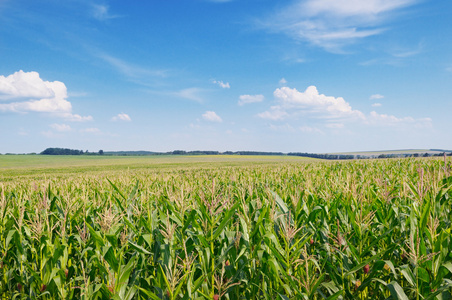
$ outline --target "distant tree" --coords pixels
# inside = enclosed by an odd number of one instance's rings
[[[171,153],[174,155],[185,155],[186,153],[186,151],[180,150],[175,150]]]
[[[83,150],[76,150],[64,148],[48,148],[43,151],[39,154],[46,155],[78,155],[83,154]]]
[[[98,154],[100,155],[104,155],[104,151],[103,150],[99,150]]]

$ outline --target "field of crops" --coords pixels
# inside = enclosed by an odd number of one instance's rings
[[[0,299],[451,299],[452,285],[452,176],[450,159],[411,159],[328,162],[311,160],[227,161],[210,161],[174,162],[162,167],[144,163],[120,164],[105,163],[91,168],[89,164],[81,166],[35,166],[28,170],[26,164],[19,168],[12,163],[2,168],[0,159]]]

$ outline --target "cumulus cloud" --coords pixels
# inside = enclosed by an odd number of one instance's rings
[[[204,120],[206,120],[212,122],[222,122],[222,118],[219,116],[213,111],[206,111],[202,116]]]
[[[55,96],[54,88],[60,89],[62,83],[56,81],[52,83],[48,82],[42,80],[37,72],[24,72],[21,70],[6,77],[0,75],[0,100],[5,100],[17,98],[51,98]]]
[[[239,105],[241,106],[246,104],[253,103],[261,102],[264,100],[264,96],[259,94],[260,95],[243,95],[239,96],[238,106]]]
[[[37,72],[24,72],[22,70],[8,76],[0,76],[0,101],[5,102],[0,104],[0,111],[7,112],[12,112],[25,113],[30,112],[51,113],[55,115],[71,121],[83,121],[92,120],[91,116],[84,117],[72,114],[72,105],[68,100],[67,89],[64,83],[59,81],[55,81],[51,82],[42,80]]]
[[[341,97],[337,97],[337,98],[320,94],[315,86],[309,86],[304,92],[300,92],[294,88],[285,87],[279,88],[274,91],[274,96],[278,103],[278,105],[272,107],[267,111],[258,115],[262,118],[266,118],[276,120],[298,115],[305,115],[309,117],[329,119],[364,119],[364,114],[357,110],[353,110],[348,102],[347,102]]]
[[[371,95],[369,99],[372,100],[383,99],[384,97],[383,95],[379,94],[375,94]]]
[[[380,34],[385,31],[384,24],[394,13],[417,2],[416,0],[368,0],[364,1],[360,0],[296,0],[294,3],[288,6],[278,13],[262,23],[263,26],[273,31],[285,33],[298,40],[302,40],[323,48],[332,52],[339,52],[342,47],[355,41],[364,38]]]
[[[422,118],[404,117],[400,118],[395,116],[383,114],[379,114],[374,111],[367,115],[358,110],[354,110],[349,103],[345,101],[342,97],[327,96],[319,93],[315,86],[310,86],[303,93],[294,88],[285,87],[279,88],[274,91],[274,97],[276,101],[276,105],[271,106],[268,110],[258,114],[260,118],[276,121],[301,119],[323,125],[325,128],[336,129],[344,128],[347,123],[359,123],[363,125],[390,126],[399,126],[405,124],[409,124],[418,127],[431,127],[431,118]]]
[[[288,81],[284,78],[281,78],[279,82],[279,85],[282,86],[286,86],[287,82]]]
[[[131,121],[131,119],[129,115],[124,113],[121,113],[117,115],[113,117],[112,116],[112,121]]]
[[[67,132],[72,130],[72,129],[69,125],[65,124],[61,124],[53,123],[55,124],[51,124],[50,127],[59,132]]]
[[[213,80],[212,82],[215,84],[217,84],[219,86],[224,89],[228,89],[230,88],[230,84],[227,82],[225,83],[222,81]]]

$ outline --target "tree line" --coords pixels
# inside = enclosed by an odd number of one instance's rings
[[[39,154],[44,155],[102,155],[104,154],[103,150],[99,150],[98,152],[88,152],[88,149],[87,151],[64,148],[48,148],[46,149]]]
[[[291,152],[286,154],[282,152],[243,151],[227,151],[223,152],[215,151],[204,151],[200,150],[192,151],[176,150],[168,152],[133,151],[113,151],[105,152],[101,150],[94,152],[64,148],[47,148],[39,154],[46,155],[109,155],[132,156],[157,155],[255,155],[278,156],[296,156],[330,160],[343,160],[360,159],[383,158],[421,157],[440,156],[446,155],[448,156],[452,156],[452,152],[424,153],[390,153],[386,154],[364,155],[342,154],[325,154],[311,153]]]

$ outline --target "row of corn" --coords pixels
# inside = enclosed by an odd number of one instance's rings
[[[0,182],[0,299],[451,299],[452,283],[452,178],[450,174],[450,162],[434,159],[405,159],[370,161],[294,163],[229,167],[177,168],[166,170],[143,169],[77,174],[60,177],[31,176]]]

